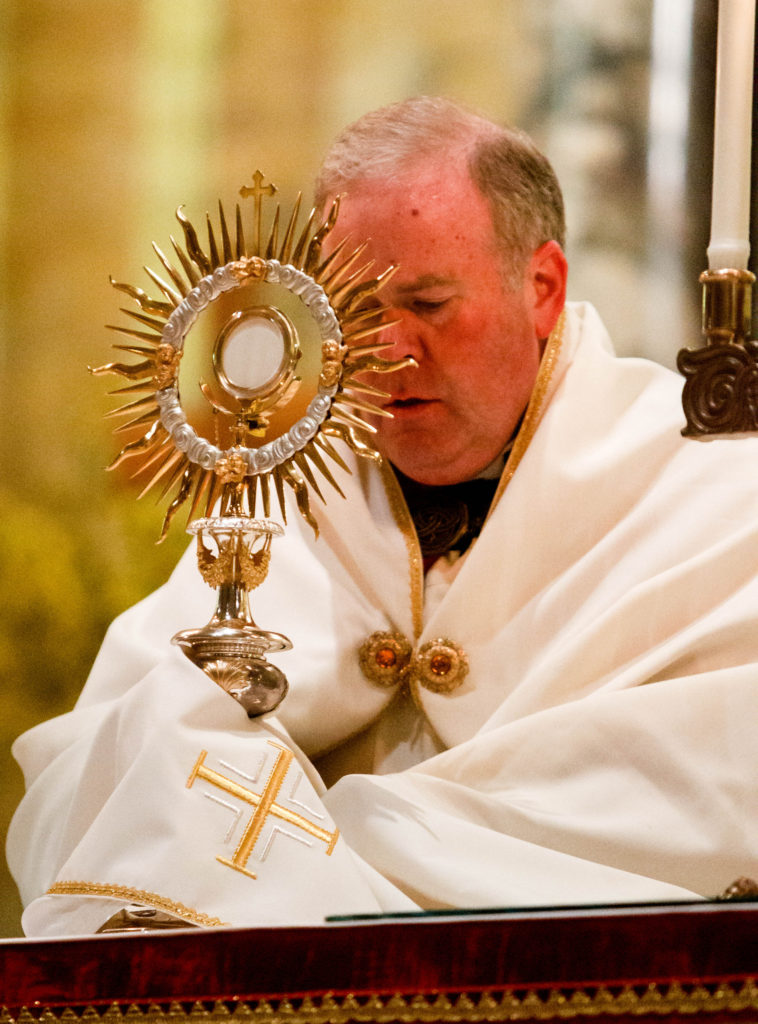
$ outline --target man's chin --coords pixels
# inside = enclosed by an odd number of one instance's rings
[[[420,424],[409,425],[383,421],[378,426],[378,432],[373,441],[385,460],[389,462],[404,475],[419,483],[431,486],[442,486],[458,483],[472,478],[490,463],[485,453],[479,463],[469,447],[461,449],[459,445],[450,443],[454,435],[447,423],[443,429],[422,429]]]
[[[447,450],[437,434],[434,439],[419,437],[398,439],[380,435],[375,440],[376,446],[385,460],[407,477],[421,484],[432,486],[445,486],[464,482],[475,478],[494,463],[502,449],[486,450],[482,447],[472,451],[471,445],[463,448],[451,444]],[[451,441],[449,433],[444,440]]]
[[[443,486],[459,483],[469,479],[476,475],[477,470],[472,470],[467,466],[463,467],[446,461],[442,458],[436,458],[432,464],[427,460],[411,456],[406,456],[399,451],[394,458],[391,454],[383,453],[385,459],[405,476],[418,483],[430,486]]]

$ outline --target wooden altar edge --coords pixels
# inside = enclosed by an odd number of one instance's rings
[[[18,940],[0,943],[0,1024],[32,1024],[37,1021],[169,1024],[341,1024],[349,1022],[517,1021],[585,1018],[620,1021],[655,1016],[673,1019],[703,1015],[712,1022],[732,1020],[758,1021],[758,912],[756,904],[722,905],[697,904],[624,910],[553,911],[335,923],[312,927],[211,930],[38,941]]]

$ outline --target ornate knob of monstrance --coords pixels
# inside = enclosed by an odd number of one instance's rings
[[[286,694],[288,686],[284,673],[266,660],[266,654],[291,648],[291,641],[285,635],[259,629],[252,618],[249,607],[249,592],[263,582],[268,570],[272,538],[284,532],[275,522],[230,515],[198,519],[189,525],[189,531],[197,536],[198,566],[205,582],[217,590],[217,605],[213,616],[205,627],[178,632],[172,639],[196,665],[243,706],[250,718],[275,709]]]

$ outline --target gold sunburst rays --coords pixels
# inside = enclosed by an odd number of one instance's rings
[[[324,255],[324,246],[338,219],[339,199],[333,202],[320,224],[313,209],[300,227],[301,195],[296,198],[286,222],[278,202],[264,237],[261,204],[277,190],[256,170],[252,185],[240,189],[241,196],[254,198],[252,224],[246,231],[241,206],[236,203],[232,227],[219,201],[217,225],[206,214],[207,248],[202,247],[198,234],[181,207],[175,213],[182,230],[182,243],[170,237],[175,260],[153,245],[161,271],[143,268],[161,295],[156,299],[140,288],[111,279],[112,286],[135,302],[139,310],[122,309],[132,323],[107,326],[129,340],[112,347],[137,361],[127,362],[120,358],[90,371],[96,375],[114,374],[129,382],[109,393],[126,401],[106,415],[120,421],[114,433],[133,435],[108,468],[112,469],[134,459],[135,476],[145,480],[140,497],[161,484],[159,500],[169,500],[159,540],[163,540],[177,511],[189,504],[188,520],[199,514],[209,516],[218,504],[220,515],[255,515],[259,503],[268,517],[273,494],[286,523],[285,490],[292,489],[300,515],[318,532],[309,498],[311,490],[323,501],[320,481],[343,494],[329,464],[350,471],[329,438],[339,438],[358,455],[378,459],[377,451],[360,436],[376,430],[364,417],[387,415],[378,404],[387,393],[359,379],[360,374],[389,372],[411,364],[411,360],[390,361],[380,355],[392,345],[375,337],[390,324],[375,295],[395,271],[393,266],[373,276],[373,265],[363,259],[366,244],[353,245],[345,238]],[[277,285],[298,296],[319,331],[321,347],[317,389],[305,412],[288,430],[268,439],[268,413],[289,403],[298,380],[293,371],[299,355],[297,336],[291,343],[290,359],[264,387],[241,393],[217,375],[217,382],[229,401],[212,402],[206,385],[202,390],[217,416],[225,417],[234,442],[224,451],[188,423],[179,395],[179,372],[186,338],[200,313],[222,295],[254,281]],[[266,437],[258,448],[246,447],[248,439]],[[268,306],[272,319],[282,314]]]

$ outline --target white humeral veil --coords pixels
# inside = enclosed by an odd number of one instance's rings
[[[207,622],[214,604],[188,553],[166,586],[114,622],[75,710],[27,733],[14,746],[29,788],[9,831],[8,858],[22,891],[27,934],[92,932],[118,905],[146,902],[204,926],[309,923],[334,915],[432,908],[621,902],[714,896],[740,875],[758,875],[758,581],[758,438],[700,443],[682,438],[681,380],[652,362],[615,359],[594,309],[577,304],[551,340],[528,416],[506,468],[498,500],[479,539],[461,560],[432,569],[424,593],[415,542],[393,488],[374,467],[358,466],[345,487],[349,497],[320,510],[319,540],[292,514],[285,539],[274,544],[270,576],[253,597],[256,621],[292,637],[294,650],[274,658],[290,679],[291,692],[275,716],[255,721],[168,643],[174,631]],[[471,669],[458,689],[443,695],[413,684],[410,696],[369,682],[358,666],[359,645],[377,629],[402,633],[417,647],[443,637],[465,650]]]

